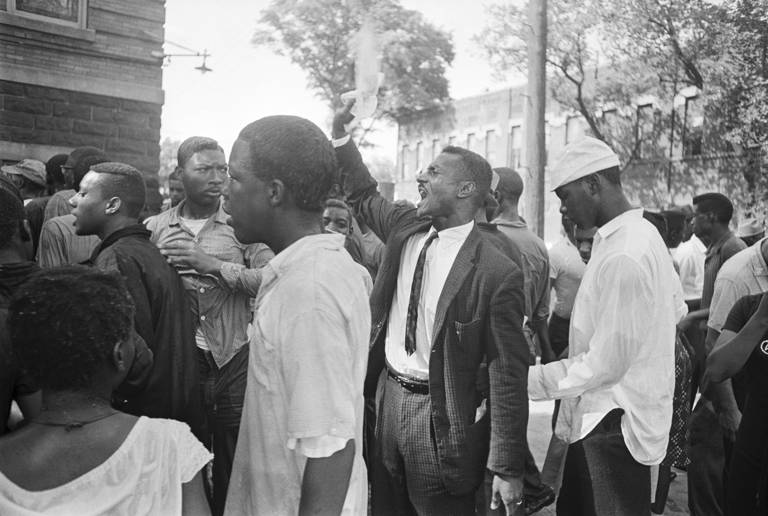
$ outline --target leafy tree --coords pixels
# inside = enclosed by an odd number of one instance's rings
[[[419,12],[403,8],[397,0],[274,0],[263,10],[253,41],[257,46],[265,45],[286,56],[306,72],[309,87],[334,110],[340,107],[339,94],[354,89],[354,54],[350,48],[350,40],[359,30],[364,19],[371,17],[380,36],[381,64],[385,78],[380,92],[376,117],[397,121],[426,109],[440,109],[449,102],[448,83],[444,73],[454,58],[453,44],[449,34],[427,22]]]
[[[758,201],[755,191],[765,179],[765,146],[768,142],[768,90],[766,58],[768,51],[768,8],[762,0],[584,0],[552,0],[548,17],[548,79],[553,100],[584,117],[592,135],[612,145],[636,178],[643,177],[645,200],[660,206],[670,201],[673,174],[675,192],[689,194],[704,187],[717,188],[752,204]],[[476,38],[500,73],[525,68],[525,41],[528,28],[524,10],[501,2],[488,8],[488,27]],[[698,95],[703,125],[693,130],[685,128],[680,93],[687,89]],[[708,163],[689,159],[672,159],[672,151],[683,146],[684,157],[690,144],[706,150]],[[653,112],[641,115],[637,100],[645,97],[652,100]],[[658,188],[647,189],[647,180],[656,181]]]
[[[175,170],[178,162],[176,161],[178,149],[182,141],[175,140],[167,137],[160,143],[160,157],[159,155],[160,166],[158,174],[158,178],[161,185],[166,185],[168,176]]]

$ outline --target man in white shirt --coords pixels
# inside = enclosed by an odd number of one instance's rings
[[[696,235],[691,235],[690,239],[682,243],[674,250],[673,255],[675,261],[679,269],[679,275],[683,287],[683,291],[686,302],[700,301],[702,292],[704,276],[704,265],[707,247]]]
[[[230,180],[224,201],[237,239],[244,243],[265,242],[277,255],[260,271],[261,284],[256,301],[256,313],[250,336],[250,351],[245,402],[225,510],[226,515],[341,514],[353,516],[365,514],[367,506],[366,468],[362,458],[363,390],[368,351],[366,342],[371,330],[368,297],[370,280],[364,268],[354,263],[344,248],[344,235],[323,234],[321,215],[325,201],[338,176],[333,148],[319,128],[307,120],[289,116],[271,116],[249,124],[240,133],[230,156]]]
[[[582,228],[598,227],[591,258],[586,268],[573,308],[568,358],[547,364],[534,366],[529,370],[528,389],[531,399],[562,399],[556,434],[569,442],[561,490],[557,504],[557,515],[648,515],[650,511],[650,465],[659,464],[665,456],[671,422],[674,387],[674,359],[675,325],[686,309],[677,300],[679,285],[670,255],[656,228],[643,218],[642,209],[633,209],[622,191],[618,157],[604,142],[587,137],[568,146],[552,171],[555,192],[561,200],[561,211]]]

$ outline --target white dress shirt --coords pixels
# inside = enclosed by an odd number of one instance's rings
[[[448,275],[461,248],[474,226],[474,221],[464,225],[437,231],[438,237],[430,246],[427,251],[418,309],[418,316],[416,334],[416,351],[410,356],[406,353],[404,344],[407,313],[414,273],[418,257],[429,234],[436,231],[433,226],[428,232],[418,233],[409,238],[402,249],[396,287],[389,315],[385,345],[386,358],[390,366],[398,372],[419,379],[427,379],[435,316],[438,302]]]
[[[529,372],[528,388],[531,399],[563,399],[556,429],[557,436],[571,443],[586,437],[609,411],[617,408],[624,409],[621,426],[625,443],[635,460],[646,465],[658,464],[665,457],[671,423],[675,376],[674,354],[676,323],[686,312],[679,281],[670,255],[657,229],[642,217],[643,209],[636,209],[623,213],[600,228],[595,237],[592,255],[584,274],[572,311],[568,358],[544,365],[532,366]]]
[[[681,281],[685,300],[691,300],[700,299],[702,295],[704,276],[704,267],[707,248],[694,234],[689,240],[680,244],[673,254],[675,261],[678,265],[680,281]]]

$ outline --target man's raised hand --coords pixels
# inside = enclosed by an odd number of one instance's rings
[[[347,101],[342,108],[336,111],[333,119],[332,128],[332,137],[335,139],[339,139],[347,135],[346,126],[356,117],[350,112],[355,103],[355,99],[354,98]]]

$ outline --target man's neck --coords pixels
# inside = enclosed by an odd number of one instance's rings
[[[321,219],[317,214],[312,214],[300,212],[294,212],[283,217],[283,224],[275,228],[276,237],[267,243],[275,254],[278,254],[291,245],[302,238],[313,235],[321,234],[323,231]]]
[[[187,199],[180,211],[180,215],[185,218],[196,219],[206,219],[215,214],[218,210],[220,201],[212,205],[202,205],[194,203]]]
[[[497,217],[507,222],[518,222],[522,220],[519,214],[518,203],[509,203],[505,201],[502,206],[502,210]]]
[[[98,234],[99,238],[103,241],[112,234],[124,228],[138,224],[138,220],[130,218],[124,217],[120,217],[109,221],[102,229]]]
[[[615,218],[632,209],[633,207],[623,194],[620,192],[612,196],[608,196],[604,201],[596,221],[596,226],[601,227]]]
[[[431,221],[434,228],[439,231],[465,225],[476,220],[478,208],[474,207],[469,204],[462,204],[450,215],[446,217],[432,217]]]
[[[718,242],[729,232],[729,227],[721,225],[712,225],[712,230],[709,236],[710,246],[714,245]]]

